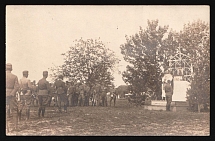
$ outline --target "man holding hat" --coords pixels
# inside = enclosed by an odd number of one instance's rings
[[[48,71],[43,71],[43,78],[38,81],[38,101],[39,105],[38,114],[39,119],[42,111],[42,117],[44,117],[45,111],[45,107],[47,106],[50,99],[49,92],[50,94],[50,85],[48,81],[46,79],[48,76]]]
[[[16,92],[18,91],[19,87],[18,79],[17,76],[11,73],[12,69],[12,64],[8,63],[6,65],[6,113],[7,119],[5,120],[8,120],[8,117],[10,113],[9,114],[10,109],[11,109],[13,120],[14,125],[15,129],[15,131],[18,127],[18,109],[16,97]],[[7,126],[7,130],[9,131],[8,126],[8,122],[6,122]]]
[[[57,100],[59,112],[61,112],[61,102],[65,103],[64,104],[64,112],[67,112],[68,100],[67,94],[66,91],[67,91],[66,89],[65,82],[63,82],[63,75],[59,75],[58,78],[54,83],[53,87],[55,88],[57,95]]]
[[[21,93],[21,101],[22,99],[26,109],[26,120],[28,120],[30,116],[30,108],[32,99],[32,95],[31,93],[32,89],[32,85],[30,80],[26,78],[28,78],[28,71],[24,70],[26,71],[23,71],[23,78],[19,81]],[[21,119],[21,115],[22,109],[20,109],[18,115],[20,121]]]

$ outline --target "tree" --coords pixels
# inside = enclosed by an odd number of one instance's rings
[[[148,25],[146,29],[144,30],[140,26],[140,31],[134,35],[130,37],[126,36],[126,43],[120,46],[122,55],[124,56],[124,60],[130,63],[131,65],[126,66],[126,71],[123,72],[123,79],[127,84],[131,84],[133,88],[132,90],[136,93],[139,94],[142,92],[146,92],[149,87],[155,94],[158,98],[161,98],[161,93],[162,75],[163,75],[160,68],[160,61],[161,55],[158,54],[163,41],[164,34],[167,33],[168,27],[169,26],[163,26],[165,27],[158,26],[158,20],[149,21],[148,19]]]
[[[193,75],[191,83],[191,89],[187,91],[187,98],[191,105],[197,105],[198,108],[196,108],[200,113],[200,105],[210,105],[210,29],[209,24],[204,22],[200,20],[196,21],[192,23],[185,24],[183,30],[179,33],[176,35],[177,39],[180,44],[191,58],[191,62],[193,65]]]
[[[82,82],[86,82],[87,85],[91,88],[92,88],[93,84],[98,83],[104,82],[107,87],[113,87],[113,81],[114,79],[112,74],[114,71],[115,66],[118,62],[119,61],[115,56],[114,52],[107,48],[105,46],[102,42],[103,41],[98,40],[88,39],[85,41],[82,39],[78,40],[73,41],[75,42],[74,46],[70,47],[68,51],[67,52],[62,54],[64,57],[64,64],[60,66],[56,66],[49,69],[53,72],[51,75],[54,78],[56,78],[58,74],[63,74],[64,77],[69,79],[71,81],[75,81],[79,80]]]

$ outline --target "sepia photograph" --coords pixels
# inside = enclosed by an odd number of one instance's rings
[[[5,35],[6,39],[6,74],[6,89],[5,130],[6,136],[210,136],[210,5],[204,5],[7,5],[5,13],[6,31]]]

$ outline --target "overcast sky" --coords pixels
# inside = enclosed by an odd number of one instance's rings
[[[117,55],[121,60],[119,70],[121,71],[125,70],[126,63],[123,60],[120,50],[120,45],[125,43],[125,35],[133,35],[139,31],[139,26],[146,27],[147,25],[147,20],[153,20],[158,19],[161,26],[167,25],[174,30],[178,31],[183,29],[183,25],[189,22],[200,19],[209,23],[209,6],[41,6],[23,6],[6,6],[6,63],[12,63],[13,67],[13,73],[17,75],[19,79],[22,77],[22,70],[29,70],[29,78],[31,81],[35,80],[37,81],[42,78],[42,72],[55,65],[61,65],[63,62],[63,57],[59,54],[66,52],[72,44],[75,39],[90,39],[88,38],[96,39],[100,38],[108,47],[115,51]],[[118,86],[124,83],[120,75],[116,73],[115,75],[115,85]]]

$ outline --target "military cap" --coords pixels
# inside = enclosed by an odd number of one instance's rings
[[[24,72],[23,70],[23,75],[26,74],[28,74],[28,71],[26,69]]]
[[[43,71],[43,75],[48,74],[48,71]]]
[[[6,65],[6,69],[12,69],[12,64],[8,63]]]

